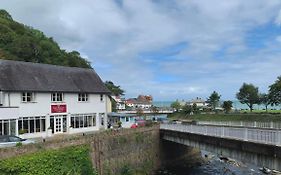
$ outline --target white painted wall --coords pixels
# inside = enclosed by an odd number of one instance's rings
[[[57,102],[51,102],[51,93],[36,93],[35,96],[35,102],[30,102],[26,103],[21,101],[21,93],[18,92],[14,93],[10,93],[10,95],[6,92],[3,93],[4,98],[3,103],[4,101],[3,106],[8,107],[9,105],[15,107],[19,107],[19,116],[21,117],[36,116],[43,116],[48,115],[46,114],[52,115],[51,110],[51,104],[66,104],[67,106],[67,113],[75,114],[92,113],[103,113],[112,112],[106,110],[112,110],[107,106],[111,103],[107,102],[111,100],[105,95],[104,96],[104,100],[100,102],[100,95],[98,94],[89,94],[88,98],[88,102],[78,102],[78,94],[74,93],[64,93],[64,98],[63,102],[55,103]]]
[[[19,108],[17,107],[8,108],[4,107],[0,107],[0,120],[3,119],[3,120],[12,119],[18,119],[19,117]]]

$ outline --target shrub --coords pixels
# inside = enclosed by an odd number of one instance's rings
[[[17,142],[16,145],[16,147],[18,147],[22,146],[22,143],[21,142]]]
[[[94,171],[92,167],[88,146],[76,146],[74,147],[69,147],[61,149],[55,150],[48,150],[26,155],[24,155],[3,160],[0,161],[0,169],[1,175],[42,175],[65,174],[94,175]]]

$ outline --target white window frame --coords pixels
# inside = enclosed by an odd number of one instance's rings
[[[63,102],[64,98],[64,94],[59,92],[55,92],[57,93],[51,93],[51,101],[54,102]],[[61,95],[61,99],[59,99],[60,97]]]
[[[26,103],[30,103],[35,102],[35,93],[33,92],[22,92],[21,95],[21,102]],[[28,99],[29,97],[29,101]]]
[[[89,100],[89,95],[86,93],[79,93],[78,96],[78,102],[88,102]]]

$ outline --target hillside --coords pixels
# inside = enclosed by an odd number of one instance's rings
[[[44,33],[31,27],[25,25],[14,21],[10,14],[4,10],[0,10],[0,59],[5,59],[23,61],[31,62],[42,63],[75,67],[91,68],[90,63],[85,59],[81,57],[79,52],[75,51],[70,52],[60,49],[59,45],[51,38],[45,36]]]

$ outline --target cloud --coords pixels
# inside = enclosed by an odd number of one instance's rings
[[[214,90],[218,90],[225,98],[233,98],[237,90],[244,81],[256,83],[263,91],[281,72],[276,66],[281,64],[280,55],[280,49],[276,45],[276,41],[280,41],[281,32],[270,32],[270,29],[264,29],[263,42],[259,37],[259,32],[252,31],[267,26],[281,26],[281,0],[231,0],[227,1],[215,0],[161,0],[144,0],[140,1],[122,0],[89,0],[79,1],[51,0],[47,2],[39,0],[26,0],[23,4],[21,0],[0,1],[1,7],[9,11],[16,20],[44,31],[48,36],[52,36],[62,47],[68,50],[77,50],[88,57],[94,67],[104,80],[111,80],[125,89],[127,96],[136,96],[141,93],[154,95],[156,100],[169,100],[195,97],[199,96],[206,97]],[[250,47],[249,40],[263,47],[258,49]],[[162,81],[172,77],[179,77],[171,81]],[[180,43],[184,43],[184,47],[179,47]]]
[[[280,42],[281,44],[281,35],[276,37],[276,41]]]

